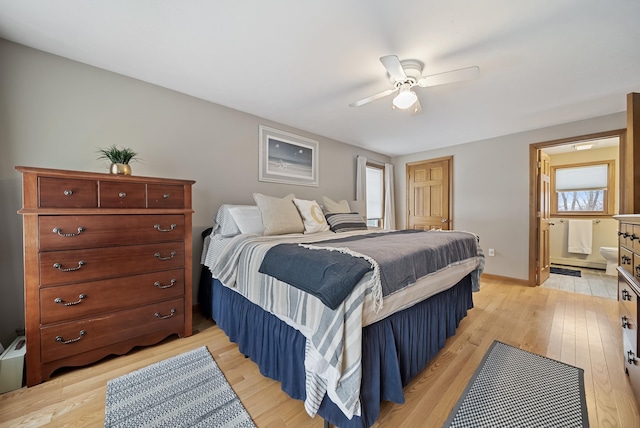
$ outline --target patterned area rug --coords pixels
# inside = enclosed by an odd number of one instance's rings
[[[233,427],[255,427],[249,415],[213,359],[205,346],[197,349],[154,364],[108,382],[106,396],[105,427]]]
[[[577,277],[581,277],[581,271],[579,270],[563,268],[555,267],[551,267],[550,269],[550,273]]]
[[[447,420],[445,427],[589,427],[584,388],[584,370],[498,342],[494,341]]]

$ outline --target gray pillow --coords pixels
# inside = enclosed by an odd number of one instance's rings
[[[331,230],[337,233],[358,230],[367,230],[368,228],[365,221],[363,219],[358,213],[327,213],[325,216]]]

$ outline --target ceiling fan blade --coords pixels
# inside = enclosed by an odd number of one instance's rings
[[[421,87],[428,87],[470,80],[477,78],[479,74],[479,67],[475,66],[464,68],[450,71],[423,77],[418,80],[418,85]]]
[[[420,114],[422,111],[421,105],[419,99],[417,99],[415,103],[410,108],[410,114],[413,115],[411,116]]]
[[[380,60],[384,66],[391,77],[397,81],[403,81],[407,79],[406,73],[405,72],[400,61],[396,55],[389,55],[381,57],[380,56]]]
[[[389,95],[395,92],[398,89],[390,89],[386,90],[368,97],[349,104],[350,107],[358,107],[379,99]]]

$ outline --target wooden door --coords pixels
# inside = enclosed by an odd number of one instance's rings
[[[452,157],[440,159],[411,164],[407,164],[407,228],[412,229],[419,229],[426,230],[437,229],[448,230],[452,227],[450,215],[451,187],[451,167]]]
[[[537,174],[538,178],[537,182],[539,196],[536,210],[538,235],[538,251],[536,263],[537,270],[536,281],[536,285],[541,285],[549,278],[550,272],[550,243],[549,239],[550,233],[550,198],[551,194],[550,181],[550,156],[541,150],[538,150],[538,161]]]

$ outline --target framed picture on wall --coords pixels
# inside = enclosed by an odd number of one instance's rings
[[[259,130],[259,142],[260,146],[259,157],[259,181],[311,186],[318,187],[319,183],[318,172],[318,156],[319,142],[314,140],[260,125]]]

